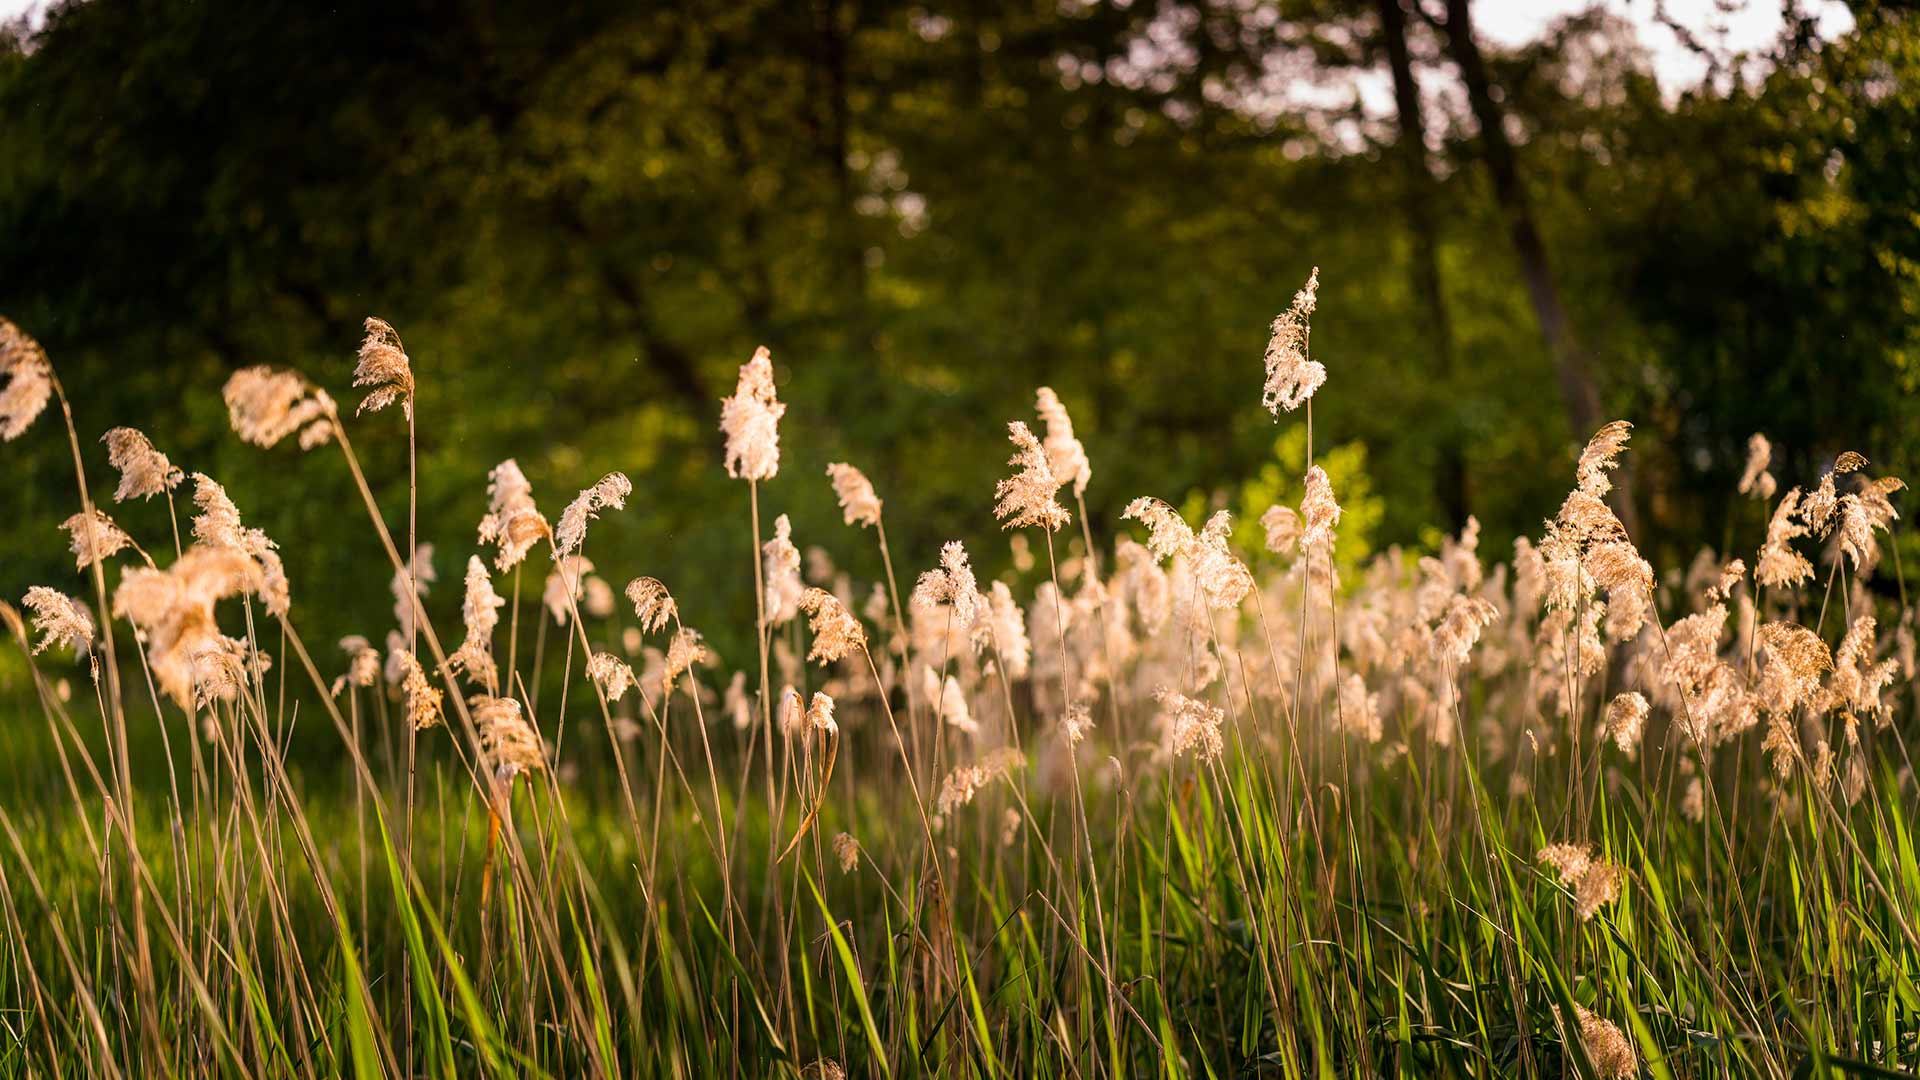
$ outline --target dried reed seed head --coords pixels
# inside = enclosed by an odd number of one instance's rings
[[[336,696],[348,685],[365,688],[374,686],[380,678],[381,655],[364,636],[352,635],[341,640],[338,647],[349,656],[348,670],[337,680],[332,688],[332,693]]]
[[[553,536],[549,524],[534,504],[531,485],[514,459],[507,459],[489,472],[489,509],[478,525],[478,542],[495,544],[499,548],[495,566],[503,571],[519,566],[536,542]]]
[[[597,687],[609,702],[618,702],[629,689],[637,685],[639,681],[631,666],[610,653],[600,652],[592,655],[586,664],[586,674]]]
[[[564,510],[555,529],[555,559],[560,558],[578,551],[583,544],[588,524],[597,518],[600,511],[606,509],[624,509],[625,501],[633,492],[631,481],[622,473],[611,471],[590,487],[583,490]]]
[[[1156,560],[1165,560],[1183,552],[1194,543],[1195,535],[1192,529],[1173,507],[1161,500],[1150,497],[1139,497],[1130,502],[1123,511],[1122,518],[1141,521],[1149,530],[1146,548]]]
[[[1186,551],[1193,577],[1205,596],[1209,606],[1221,610],[1234,609],[1253,588],[1255,583],[1251,571],[1230,551],[1231,515],[1225,509],[1213,514]]]
[[[0,441],[12,441],[24,432],[42,412],[53,395],[54,385],[52,368],[40,344],[4,316],[0,316],[0,375],[6,380],[4,389],[0,389]]]
[[[849,873],[856,869],[859,861],[860,849],[857,840],[847,832],[842,831],[835,834],[832,840],[832,847],[842,873]]]
[[[443,691],[432,686],[416,657],[411,651],[402,648],[391,651],[401,675],[402,693],[409,723],[416,732],[445,724],[442,708]]]
[[[1301,518],[1291,507],[1275,505],[1268,508],[1258,521],[1265,531],[1265,546],[1268,551],[1278,554],[1285,554],[1299,542],[1303,529]]]
[[[1587,1055],[1599,1076],[1608,1079],[1633,1076],[1638,1074],[1638,1062],[1632,1043],[1619,1027],[1576,1003],[1574,1007],[1578,1025],[1578,1035]]]
[[[1060,726],[1062,736],[1070,747],[1076,746],[1085,739],[1095,725],[1091,709],[1085,702],[1075,702],[1069,706],[1062,717]]]
[[[563,626],[568,624],[576,602],[583,594],[585,576],[595,568],[593,562],[582,555],[567,555],[558,560],[544,582],[542,602],[555,622]]]
[[[359,348],[352,386],[373,388],[358,407],[358,412],[378,411],[398,401],[406,418],[412,420],[415,385],[409,358],[397,333],[391,325],[378,318],[369,316],[364,323],[365,336]]]
[[[1863,469],[1870,463],[1862,454],[1849,450],[1841,453],[1836,459],[1834,466],[1834,472],[1838,474],[1845,474]]]
[[[1776,621],[1760,626],[1757,632],[1758,641],[1769,662],[1762,680],[1772,680],[1769,690],[1770,706],[1775,712],[1789,712],[1800,704],[1814,699],[1821,680],[1833,667],[1832,657],[1825,642],[1811,630],[1794,623]]]
[[[298,432],[300,447],[306,451],[330,441],[333,435],[333,402],[324,391],[313,387],[300,374],[260,365],[237,370],[223,386],[222,396],[229,412],[231,427],[245,442],[267,448]]]
[[[932,666],[922,666],[925,698],[933,705],[936,721],[971,735],[979,733],[979,726],[972,716],[966,693],[959,680],[950,674],[942,679]]]
[[[1755,432],[1748,440],[1746,461],[1737,488],[1739,493],[1763,500],[1771,499],[1776,489],[1776,480],[1768,470],[1772,449],[1769,441],[1763,434]]]
[[[1541,850],[1536,859],[1555,870],[1561,884],[1574,893],[1576,913],[1582,922],[1589,920],[1603,907],[1617,899],[1624,873],[1620,868],[1604,858],[1594,856],[1589,846],[1571,844],[1555,844]]]
[[[1176,757],[1192,752],[1203,763],[1217,759],[1225,749],[1221,728],[1225,715],[1223,710],[1193,699],[1166,687],[1161,687],[1153,693],[1161,708],[1160,721],[1168,749]]]
[[[1016,449],[1008,463],[1017,470],[1014,475],[997,483],[995,491],[996,504],[994,512],[1004,529],[1037,526],[1056,531],[1071,520],[1067,511],[1055,501],[1054,495],[1061,483],[1052,470],[1045,450],[1024,422],[1014,421],[1008,425],[1010,439]]]
[[[519,701],[513,698],[480,696],[470,700],[470,709],[482,752],[492,764],[495,776],[508,780],[523,772],[544,771],[547,766],[544,746],[538,733],[526,719]]]
[[[1036,391],[1036,411],[1046,426],[1046,435],[1043,445],[1054,478],[1061,484],[1072,483],[1076,497],[1083,496],[1091,477],[1091,465],[1082,443],[1078,440],[1069,414],[1053,390],[1043,386]]]
[[[739,371],[735,394],[722,400],[720,428],[726,437],[725,468],[731,477],[757,482],[775,478],[779,465],[778,424],[787,407],[778,401],[769,351],[762,345]]]
[[[1431,655],[1438,661],[1456,671],[1465,665],[1484,629],[1498,617],[1498,608],[1485,597],[1456,594],[1450,597],[1440,625],[1435,629],[1430,645]]]
[[[1577,486],[1580,491],[1597,499],[1606,495],[1612,487],[1608,473],[1618,465],[1617,459],[1629,439],[1632,425],[1626,421],[1616,420],[1604,425],[1592,438],[1583,450],[1577,462],[1576,473]]]
[[[1003,747],[991,751],[974,764],[958,767],[944,779],[937,801],[939,813],[944,817],[972,802],[978,792],[996,780],[1025,766],[1025,758],[1018,750]]]
[[[867,639],[863,626],[840,599],[825,589],[807,588],[800,597],[799,608],[808,614],[812,643],[806,659],[825,665],[837,662],[855,649],[864,647]]]
[[[846,525],[877,526],[881,523],[882,503],[867,477],[857,468],[847,463],[831,463],[826,467]]]
[[[29,587],[22,604],[33,613],[32,623],[34,632],[43,636],[32,652],[36,655],[55,645],[67,646],[78,656],[85,656],[90,650],[95,627],[92,618],[81,604],[65,594],[44,586]]]
[[[812,696],[806,714],[806,726],[809,732],[831,737],[838,735],[838,728],[834,718],[835,706],[834,698],[823,692],[815,692]]]
[[[670,619],[677,622],[679,617],[676,603],[664,583],[655,577],[643,576],[629,581],[624,593],[634,607],[641,631],[645,633],[657,633],[665,627]]]
[[[493,687],[498,682],[498,670],[492,656],[491,638],[499,620],[498,610],[507,603],[493,588],[485,563],[477,555],[470,556],[466,571],[462,611],[465,639],[459,649],[448,658],[449,669],[467,672],[468,676],[484,686]]]
[[[1031,670],[1032,644],[1027,632],[1024,612],[1005,583],[994,581],[987,596],[986,617],[975,624],[974,635],[977,648],[991,648],[999,659],[1007,677],[1014,680],[1025,679]]]
[[[1364,679],[1359,673],[1349,673],[1341,683],[1337,700],[1339,726],[1341,730],[1362,738],[1370,744],[1379,742],[1383,736],[1383,726],[1378,706],[1379,694],[1369,691]]]
[[[974,627],[981,609],[977,582],[963,544],[959,541],[950,541],[942,546],[940,567],[921,573],[910,599],[911,606],[921,609],[936,609],[943,605],[950,606],[951,630],[964,633]]]
[[[1759,585],[1769,588],[1791,588],[1811,579],[1815,573],[1812,564],[1792,547],[1792,540],[1808,534],[1808,529],[1794,520],[1799,512],[1800,489],[1790,489],[1775,508],[1770,519],[1766,537],[1756,558],[1755,579]]]
[[[1614,697],[1607,707],[1605,723],[1607,733],[1622,752],[1632,754],[1639,745],[1650,708],[1646,697],[1638,692],[1625,692]]]
[[[107,431],[101,440],[108,445],[109,464],[121,474],[114,498],[117,503],[136,497],[144,499],[176,488],[186,478],[182,470],[173,466],[167,456],[156,449],[144,434],[130,427],[119,427]]]
[[[763,598],[765,626],[783,625],[795,618],[799,611],[799,601],[806,588],[801,573],[801,554],[792,540],[790,519],[783,513],[774,522],[774,535],[762,545],[764,594]]]
[[[711,651],[705,645],[699,632],[689,627],[680,626],[671,639],[664,658],[664,668],[662,676],[662,694],[671,694],[681,675],[690,671],[694,665],[711,663],[714,657]]]
[[[131,538],[104,512],[96,509],[70,516],[59,526],[69,534],[69,546],[76,559],[76,569],[83,569],[106,560],[121,551],[134,546]]]
[[[1336,540],[1335,529],[1343,512],[1335,498],[1329,477],[1321,466],[1314,465],[1307,471],[1300,513],[1305,523],[1301,536],[1301,545],[1306,548],[1325,547],[1330,549]]]
[[[1305,285],[1295,296],[1290,307],[1273,321],[1264,359],[1265,375],[1261,404],[1277,417],[1279,410],[1293,411],[1308,401],[1327,377],[1325,366],[1309,358],[1310,334],[1310,317],[1317,305],[1318,269],[1314,267]]]

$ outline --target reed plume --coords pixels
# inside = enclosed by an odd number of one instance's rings
[[[110,465],[121,474],[114,498],[117,503],[136,497],[143,499],[172,490],[185,480],[185,475],[182,470],[172,465],[166,454],[159,452],[144,434],[130,427],[118,427],[108,431],[101,440],[108,445]]]
[[[44,410],[54,392],[53,370],[45,352],[35,340],[9,319],[0,315],[0,376],[5,378],[5,388],[0,390],[0,441],[10,442],[20,436]]]

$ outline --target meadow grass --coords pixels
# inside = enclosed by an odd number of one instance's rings
[[[279,552],[299,540],[251,531],[215,479],[198,474],[171,536],[131,537],[97,509],[69,413],[79,512],[66,524],[92,599],[38,586],[6,618],[22,707],[0,730],[11,782],[0,802],[0,1071],[10,1075],[161,1076],[1908,1076],[1920,1063],[1920,876],[1911,757],[1913,628],[1896,546],[1881,566],[1898,481],[1869,479],[1857,454],[1778,499],[1762,440],[1740,487],[1759,504],[1745,546],[1657,576],[1605,502],[1628,426],[1608,424],[1579,456],[1568,501],[1506,564],[1486,566],[1473,525],[1423,557],[1393,549],[1360,568],[1333,564],[1340,509],[1325,471],[1308,469],[1301,505],[1268,510],[1256,551],[1218,514],[1198,528],[1157,499],[1130,504],[1114,547],[1096,548],[1082,498],[1094,467],[1052,391],[1036,396],[1045,439],[1016,422],[994,514],[1024,539],[1014,572],[982,586],[960,541],[935,554],[889,550],[881,498],[851,465],[828,470],[853,541],[878,545],[886,580],[857,583],[797,546],[785,515],[762,520],[762,500],[828,497],[781,473],[774,368],[762,349],[719,410],[757,609],[750,616],[670,593],[671,566],[636,567],[627,609],[591,558],[591,529],[634,496],[620,473],[589,485],[550,525],[512,461],[495,470],[464,586],[459,643],[428,614],[420,535],[390,533],[332,397],[299,374],[247,369],[224,392],[240,438],[338,456],[357,484],[395,606],[392,629],[334,645],[307,641]],[[1313,283],[1276,324],[1264,402],[1280,422],[1306,424],[1327,372],[1306,355]],[[66,389],[31,338],[0,320],[0,434],[17,437]],[[414,424],[414,371],[393,328],[371,319],[355,379]],[[121,499],[175,496],[187,473],[125,428],[108,438]],[[757,627],[752,668],[724,672],[684,615]],[[903,594],[894,564],[931,567]]]

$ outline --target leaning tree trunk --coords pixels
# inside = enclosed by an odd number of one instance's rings
[[[1401,167],[1401,200],[1412,243],[1410,273],[1413,293],[1421,310],[1444,394],[1449,399],[1457,368],[1450,318],[1440,274],[1438,229],[1433,202],[1436,187],[1428,165],[1424,117],[1407,39],[1404,0],[1376,0],[1385,48],[1393,81],[1399,131],[1394,153]],[[1453,531],[1465,526],[1470,504],[1465,456],[1465,435],[1454,411],[1450,410],[1440,440],[1436,494]]]
[[[1543,336],[1576,439],[1586,439],[1601,423],[1599,399],[1586,354],[1576,337],[1554,281],[1546,251],[1520,177],[1514,148],[1506,133],[1504,109],[1493,97],[1490,77],[1474,37],[1470,0],[1446,0],[1447,15],[1444,27],[1450,53],[1458,67],[1478,129],[1481,152]],[[1624,524],[1633,532],[1636,528],[1630,474],[1624,466],[1616,475],[1617,504]]]

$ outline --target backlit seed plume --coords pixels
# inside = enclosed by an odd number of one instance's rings
[[[365,637],[358,635],[350,635],[339,642],[339,648],[349,656],[349,668],[332,684],[331,693],[336,697],[348,686],[365,688],[374,686],[380,677],[381,658],[377,649],[373,648]]]
[[[799,600],[806,587],[801,576],[801,555],[791,536],[791,524],[787,514],[777,516],[774,525],[774,535],[762,545],[765,626],[779,626],[791,621],[799,613]]]
[[[1870,463],[1864,456],[1855,451],[1848,450],[1841,453],[1836,459],[1833,471],[1838,474],[1845,474],[1865,468]]]
[[[1537,860],[1553,868],[1561,884],[1574,893],[1576,913],[1582,922],[1589,920],[1603,907],[1617,899],[1624,874],[1620,867],[1603,858],[1596,858],[1588,846],[1562,843],[1548,846],[1538,853]]]
[[[493,687],[498,683],[497,667],[492,656],[492,636],[499,620],[499,609],[507,602],[494,589],[485,564],[477,555],[472,555],[467,564],[462,612],[465,632],[465,639],[459,649],[448,658],[449,667],[466,672],[470,678],[484,686]]]
[[[946,724],[970,735],[979,733],[979,724],[973,719],[966,694],[958,679],[949,674],[943,681],[931,666],[922,666],[925,699],[933,704],[936,722]]]
[[[1061,721],[1060,727],[1062,736],[1069,746],[1076,746],[1085,739],[1095,725],[1090,707],[1085,702],[1076,702],[1069,706]]]
[[[0,390],[0,441],[12,441],[24,432],[45,408],[53,393],[52,368],[41,345],[10,320],[0,315],[0,376],[5,378],[5,388]]]
[[[600,652],[590,656],[586,666],[586,673],[591,681],[597,685],[608,701],[617,702],[623,697],[627,690],[638,684],[638,678],[630,666],[610,653]]]
[[[1328,476],[1322,467],[1314,465],[1307,472],[1300,514],[1305,523],[1300,537],[1303,548],[1326,547],[1331,548],[1335,540],[1335,529],[1343,512],[1336,499]]]
[[[977,792],[998,779],[1025,765],[1025,758],[1018,750],[1002,747],[990,752],[974,764],[957,768],[944,779],[937,801],[939,813],[945,816],[972,802]]]
[[[590,575],[584,580],[585,596],[581,606],[586,615],[599,619],[608,619],[614,616],[617,606],[615,596],[610,585],[602,578],[596,575]]]
[[[244,554],[255,564],[255,573],[248,588],[260,597],[268,614],[276,617],[286,615],[290,609],[290,587],[277,546],[262,530],[244,527],[237,508],[222,486],[204,474],[197,473],[192,475],[196,485],[194,501],[199,512],[193,520],[192,529],[195,539],[209,548],[224,549]]]
[[[734,395],[722,399],[720,427],[726,437],[725,466],[730,477],[752,481],[770,480],[777,475],[779,464],[778,424],[787,409],[777,398],[769,351],[763,346],[757,349],[748,363],[740,367]]]
[[[76,569],[83,569],[106,560],[115,554],[133,545],[132,539],[103,512],[96,508],[89,513],[84,512],[70,516],[59,526],[70,534],[70,549],[76,557]]]
[[[1082,443],[1077,438],[1069,414],[1052,389],[1043,386],[1036,391],[1036,410],[1046,427],[1046,435],[1043,446],[1056,481],[1062,484],[1072,482],[1075,497],[1083,496],[1091,477],[1091,465]]]
[[[544,748],[539,735],[525,718],[519,701],[511,698],[481,696],[470,700],[471,712],[482,753],[498,778],[509,780],[523,772],[545,771],[546,767]]]
[[[863,626],[838,598],[821,588],[807,588],[799,599],[799,608],[808,614],[812,642],[807,659],[824,665],[837,662],[855,649],[865,645],[866,637]]]
[[[1259,521],[1265,532],[1265,546],[1268,551],[1278,554],[1283,554],[1292,549],[1301,537],[1303,528],[1300,516],[1292,508],[1275,504],[1263,513]]]
[[[831,696],[823,692],[815,692],[812,696],[806,714],[806,726],[810,734],[818,734],[828,736],[838,735],[838,728],[834,717],[835,701]]]
[[[1576,1003],[1574,1007],[1577,1020],[1579,1037],[1588,1057],[1600,1076],[1608,1079],[1633,1076],[1638,1074],[1638,1061],[1631,1042],[1618,1026]]]
[[[1879,561],[1879,547],[1874,535],[1876,530],[1890,531],[1892,523],[1899,517],[1888,496],[1905,488],[1906,484],[1895,476],[1865,482],[1859,491],[1842,497],[1839,510],[1838,542],[1841,552],[1852,559],[1856,570],[1863,574],[1870,572]]]
[[[415,597],[429,595],[431,586],[439,580],[433,562],[435,547],[430,543],[417,544],[411,561],[407,566],[397,570],[390,577],[389,588],[394,600],[393,612],[395,624],[411,639],[419,612]]]
[[[548,522],[535,505],[530,484],[513,458],[502,462],[489,472],[489,510],[479,523],[478,542],[495,544],[498,549],[495,566],[505,572],[518,566],[537,542],[552,536]]]
[[[1156,560],[1165,560],[1184,551],[1194,543],[1195,535],[1191,528],[1173,507],[1161,500],[1150,497],[1139,497],[1128,503],[1121,518],[1141,521],[1150,530],[1146,548]]]
[[[262,589],[264,575],[257,561],[240,549],[199,544],[190,548],[165,570],[142,566],[126,570],[113,596],[113,617],[126,619],[135,626],[147,648],[149,666],[161,690],[187,711],[193,708],[193,657],[219,636],[214,607],[219,600]]]
[[[1760,626],[1757,631],[1758,641],[1769,661],[1766,676],[1771,683],[1762,690],[1769,698],[1768,707],[1778,713],[1788,713],[1800,704],[1813,699],[1820,688],[1821,679],[1833,668],[1832,657],[1825,642],[1812,631],[1795,623],[1776,621]]]
[[[699,632],[690,627],[680,626],[672,637],[665,655],[662,679],[662,694],[671,694],[681,676],[689,672],[694,665],[712,663],[713,655],[704,643]]]
[[[1606,731],[1621,751],[1630,754],[1638,747],[1649,711],[1649,702],[1640,692],[1628,692],[1617,695],[1608,706],[1605,719]]]
[[[444,724],[442,705],[443,691],[432,686],[414,654],[406,649],[395,649],[392,655],[402,676],[401,685],[408,721],[416,732]]]
[[[29,588],[23,599],[23,605],[33,612],[33,631],[43,636],[32,652],[36,655],[57,644],[71,648],[77,656],[85,656],[90,649],[94,632],[93,620],[83,606],[63,593],[43,586],[34,586]]]
[[[1060,484],[1050,466],[1046,452],[1024,422],[1014,421],[1009,424],[1009,436],[1016,449],[1008,463],[1017,470],[1014,475],[997,483],[995,494],[997,501],[994,513],[1005,529],[1038,526],[1056,531],[1071,520],[1068,512],[1055,501],[1054,495]]]
[[[836,834],[832,840],[832,848],[842,873],[850,873],[858,867],[860,849],[858,843],[849,833],[843,831]]]
[[[1289,309],[1273,321],[1264,360],[1266,376],[1261,404],[1277,417],[1281,409],[1293,411],[1306,402],[1325,381],[1327,376],[1325,366],[1309,358],[1310,318],[1317,304],[1318,270],[1314,267],[1305,285],[1295,296]]]
[[[575,552],[583,545],[588,524],[597,518],[600,511],[606,509],[624,509],[626,498],[632,494],[632,483],[623,473],[609,472],[592,486],[581,491],[574,501],[563,510],[555,530],[556,559]]]
[[[307,451],[330,441],[334,431],[329,415],[334,405],[325,391],[310,386],[305,378],[292,371],[277,371],[264,365],[239,369],[225,382],[222,393],[234,431],[247,443],[269,448],[298,431],[300,448]]]
[[[1483,630],[1498,617],[1498,610],[1492,602],[1483,597],[1456,594],[1449,598],[1442,621],[1435,630],[1430,645],[1433,658],[1457,672],[1465,665]]]
[[[1775,508],[1769,524],[1765,540],[1758,554],[1754,570],[1756,583],[1768,588],[1790,588],[1812,578],[1814,571],[1812,564],[1792,547],[1792,540],[1807,534],[1807,528],[1796,521],[1800,491],[1796,488],[1789,491]]]
[[[1899,676],[1899,662],[1893,659],[1876,662],[1876,620],[1871,614],[1855,617],[1834,656],[1834,671],[1829,683],[1829,694],[1837,705],[1863,717],[1879,717],[1886,707],[1882,700],[1882,690]]]
[[[1338,701],[1339,707],[1339,726],[1343,731],[1363,738],[1369,743],[1378,743],[1384,734],[1378,707],[1379,694],[1369,691],[1363,677],[1357,673],[1349,673],[1341,683]]]
[[[542,602],[556,623],[564,626],[569,623],[572,612],[583,593],[585,575],[594,569],[594,564],[582,555],[569,555],[558,561],[544,583]]]
[[[143,433],[127,426],[108,430],[102,440],[108,445],[110,465],[120,473],[120,480],[114,496],[116,503],[135,497],[145,499],[177,487],[185,479],[183,471],[173,466],[167,456],[157,450]]]
[[[1612,487],[1608,472],[1617,466],[1617,459],[1629,439],[1632,425],[1626,421],[1616,420],[1606,424],[1596,432],[1579,457],[1576,470],[1576,480],[1579,490],[1596,498],[1606,495]]]
[[[634,607],[640,630],[644,633],[658,633],[665,627],[670,619],[677,622],[679,616],[676,603],[663,582],[654,577],[644,576],[629,581],[624,593]]]
[[[1738,493],[1762,500],[1771,499],[1776,490],[1776,480],[1768,470],[1771,458],[1771,444],[1763,434],[1755,432],[1748,440],[1745,466],[1737,488]]]
[[[415,385],[409,358],[397,333],[391,325],[378,318],[369,316],[364,323],[365,336],[358,351],[352,386],[372,388],[356,412],[378,411],[398,401],[406,418],[412,419]]]
[[[1225,749],[1221,728],[1225,715],[1223,710],[1190,698],[1163,686],[1153,694],[1161,707],[1160,721],[1167,747],[1173,755],[1180,756],[1191,752],[1203,763],[1217,759]]]
[[[846,463],[832,463],[827,466],[827,471],[843,514],[845,524],[865,527],[876,526],[881,523],[882,502],[875,492],[869,480],[858,468]]]
[[[974,626],[979,612],[980,596],[967,553],[961,541],[952,541],[941,546],[941,567],[922,573],[909,601],[916,608],[936,608],[942,605],[951,605],[952,630],[963,633]]]
[[[1251,571],[1230,551],[1231,515],[1225,509],[1213,514],[1186,551],[1194,577],[1211,607],[1223,610],[1235,608],[1253,588],[1255,583]]]
[[[1018,680],[1027,677],[1031,667],[1032,645],[1026,628],[1024,612],[1005,583],[994,581],[988,594],[987,617],[977,623],[974,632],[977,647],[992,647],[997,654],[1008,678]]]

